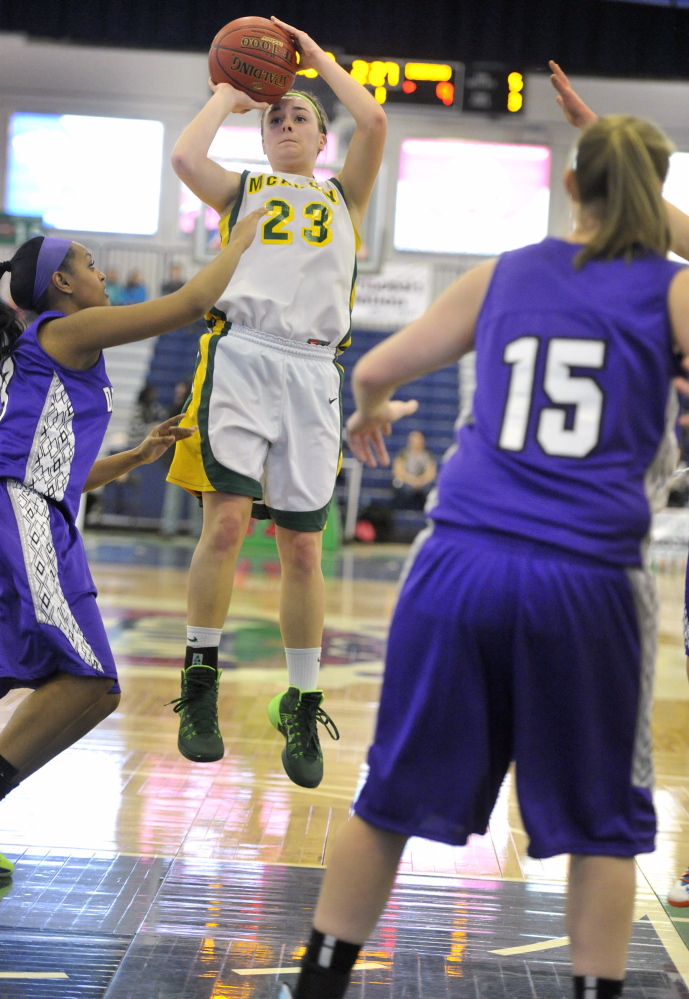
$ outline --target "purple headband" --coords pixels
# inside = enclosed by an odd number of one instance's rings
[[[49,286],[53,274],[57,271],[64,260],[71,246],[71,240],[62,238],[44,237],[37,259],[35,279],[32,300],[32,304],[36,304]]]

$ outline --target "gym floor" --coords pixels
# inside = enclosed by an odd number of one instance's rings
[[[325,557],[328,599],[322,677],[327,709],[341,730],[339,743],[323,735],[326,776],[319,789],[304,790],[288,782],[279,760],[283,741],[267,721],[266,704],[286,684],[277,614],[279,567],[270,553],[241,560],[234,599],[221,648],[220,717],[227,755],[219,764],[192,765],[176,752],[177,717],[166,703],[178,695],[179,670],[185,639],[185,585],[192,544],[91,533],[86,541],[105,619],[121,673],[123,696],[119,710],[85,739],[30,779],[0,805],[0,849],[18,863],[12,884],[0,884],[0,995],[5,999],[269,999],[276,996],[278,980],[294,981],[323,871],[365,769],[366,751],[375,720],[385,634],[405,551],[400,548],[353,548]],[[528,859],[512,779],[507,777],[488,832],[460,849],[415,839],[407,847],[392,902],[357,966],[350,994],[357,999],[479,999],[569,999],[568,950],[564,924],[565,857],[544,862]],[[681,621],[684,576],[677,567],[659,574],[661,631],[654,717],[659,825],[657,852],[639,858],[638,898],[626,994],[631,999],[689,999],[689,910],[671,909],[663,902],[668,887],[689,865],[689,685],[685,674]],[[16,691],[0,702],[0,725],[25,693]]]

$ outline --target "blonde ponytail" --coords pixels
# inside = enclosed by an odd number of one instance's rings
[[[665,256],[670,248],[670,231],[668,215],[662,197],[662,185],[667,175],[672,146],[669,140],[656,126],[645,120],[626,115],[611,115],[600,118],[585,131],[578,144],[575,173],[581,204],[599,220],[600,226],[595,235],[577,255],[574,265],[579,268],[592,259],[610,260],[618,258],[629,260],[649,252]]]

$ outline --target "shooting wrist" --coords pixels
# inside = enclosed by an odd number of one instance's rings
[[[237,92],[232,87],[219,87],[213,94],[209,100],[207,106],[213,108],[214,113],[220,116],[217,127],[219,127],[228,115],[234,112],[239,100]]]
[[[333,64],[334,60],[322,49],[316,45],[313,51],[309,52],[306,57],[310,66],[323,76],[322,69],[325,68],[327,73],[328,64]]]

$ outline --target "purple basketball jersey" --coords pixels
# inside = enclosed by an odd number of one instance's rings
[[[83,486],[100,449],[112,411],[112,387],[107,375],[102,354],[95,365],[84,371],[63,367],[43,349],[37,337],[38,327],[46,320],[63,316],[61,312],[45,312],[20,337],[11,355],[0,370],[0,477],[18,480],[30,489],[59,505],[72,521],[76,518]]]
[[[649,529],[650,511],[645,482],[662,450],[673,371],[673,352],[667,312],[668,286],[680,266],[652,254],[636,260],[591,261],[578,271],[572,261],[581,247],[550,237],[542,242],[502,255],[497,265],[476,326],[477,389],[474,401],[474,423],[459,430],[459,449],[446,465],[439,481],[439,500],[431,515],[439,523],[504,532],[586,554],[616,565],[640,565],[642,541]]]

